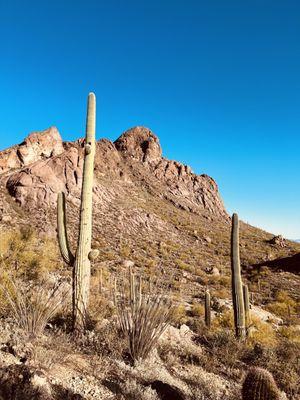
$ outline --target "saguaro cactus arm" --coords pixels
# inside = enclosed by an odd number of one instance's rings
[[[237,214],[233,214],[232,219],[231,246],[231,259],[232,281],[232,293],[234,312],[234,316],[236,335],[239,338],[244,338],[246,333],[245,324],[245,314],[243,292],[241,274],[240,260],[239,247],[239,220]]]
[[[74,257],[70,249],[67,232],[66,209],[65,195],[63,192],[58,194],[57,205],[57,217],[58,237],[59,245],[62,256],[65,262],[69,265],[73,265],[74,261]]]

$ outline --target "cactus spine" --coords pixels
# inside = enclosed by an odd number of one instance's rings
[[[211,326],[211,298],[209,290],[206,290],[205,295],[205,324],[207,328],[210,328]]]
[[[242,283],[241,274],[240,260],[239,247],[239,222],[237,214],[233,214],[232,219],[231,246],[231,259],[232,281],[232,294],[234,313],[235,330],[237,338],[244,338],[246,333],[245,324],[245,311],[244,304]]]
[[[90,271],[91,261],[97,257],[97,250],[91,250],[92,230],[92,194],[93,184],[94,162],[96,144],[95,140],[96,106],[96,99],[94,94],[90,93],[88,97],[86,127],[85,146],[84,151],[85,151],[83,171],[83,177],[81,195],[80,218],[78,241],[75,257],[71,252],[67,236],[66,219],[66,212],[65,197],[63,193],[58,194],[58,235],[60,250],[63,258],[65,262],[73,267],[73,321],[74,329],[79,330],[84,330],[87,320],[87,311],[89,298],[90,276]]]
[[[242,400],[279,400],[281,396],[273,377],[271,373],[264,369],[255,367],[250,369],[244,381],[242,389]]]

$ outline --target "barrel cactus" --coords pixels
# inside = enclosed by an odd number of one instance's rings
[[[244,381],[242,389],[242,400],[280,400],[281,396],[280,392],[273,377],[271,373],[264,369],[256,367],[252,367],[248,372]]]

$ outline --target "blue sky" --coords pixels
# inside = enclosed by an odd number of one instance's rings
[[[159,136],[165,156],[191,165],[195,172],[208,174],[216,179],[226,206],[230,213],[236,210],[245,221],[290,238],[300,238],[300,156],[300,1],[252,0],[171,1],[167,0],[119,1],[74,0],[30,1],[0,0],[0,111],[0,149],[22,141],[30,131],[43,129],[52,125],[57,126],[66,141],[83,136],[86,94],[90,91],[96,92],[98,104],[97,136],[115,139],[125,130],[136,125],[146,125]]]

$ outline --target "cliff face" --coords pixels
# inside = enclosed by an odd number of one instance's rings
[[[145,190],[153,195],[167,200],[177,207],[198,214],[205,210],[214,215],[226,218],[227,214],[219,194],[217,185],[213,179],[206,175],[195,175],[189,167],[162,157],[162,151],[157,136],[147,128],[141,127],[136,127],[124,132],[114,143],[103,138],[98,142],[95,163],[95,207],[96,211],[105,193],[100,194],[103,189],[101,182],[107,179],[111,180],[111,186],[106,194],[113,199],[123,187]],[[52,127],[44,131],[31,133],[21,144],[0,152],[0,183],[12,198],[25,209],[55,207],[58,192],[64,191],[71,200],[75,201],[79,198],[82,178],[83,156],[82,140],[64,143],[57,129]]]

